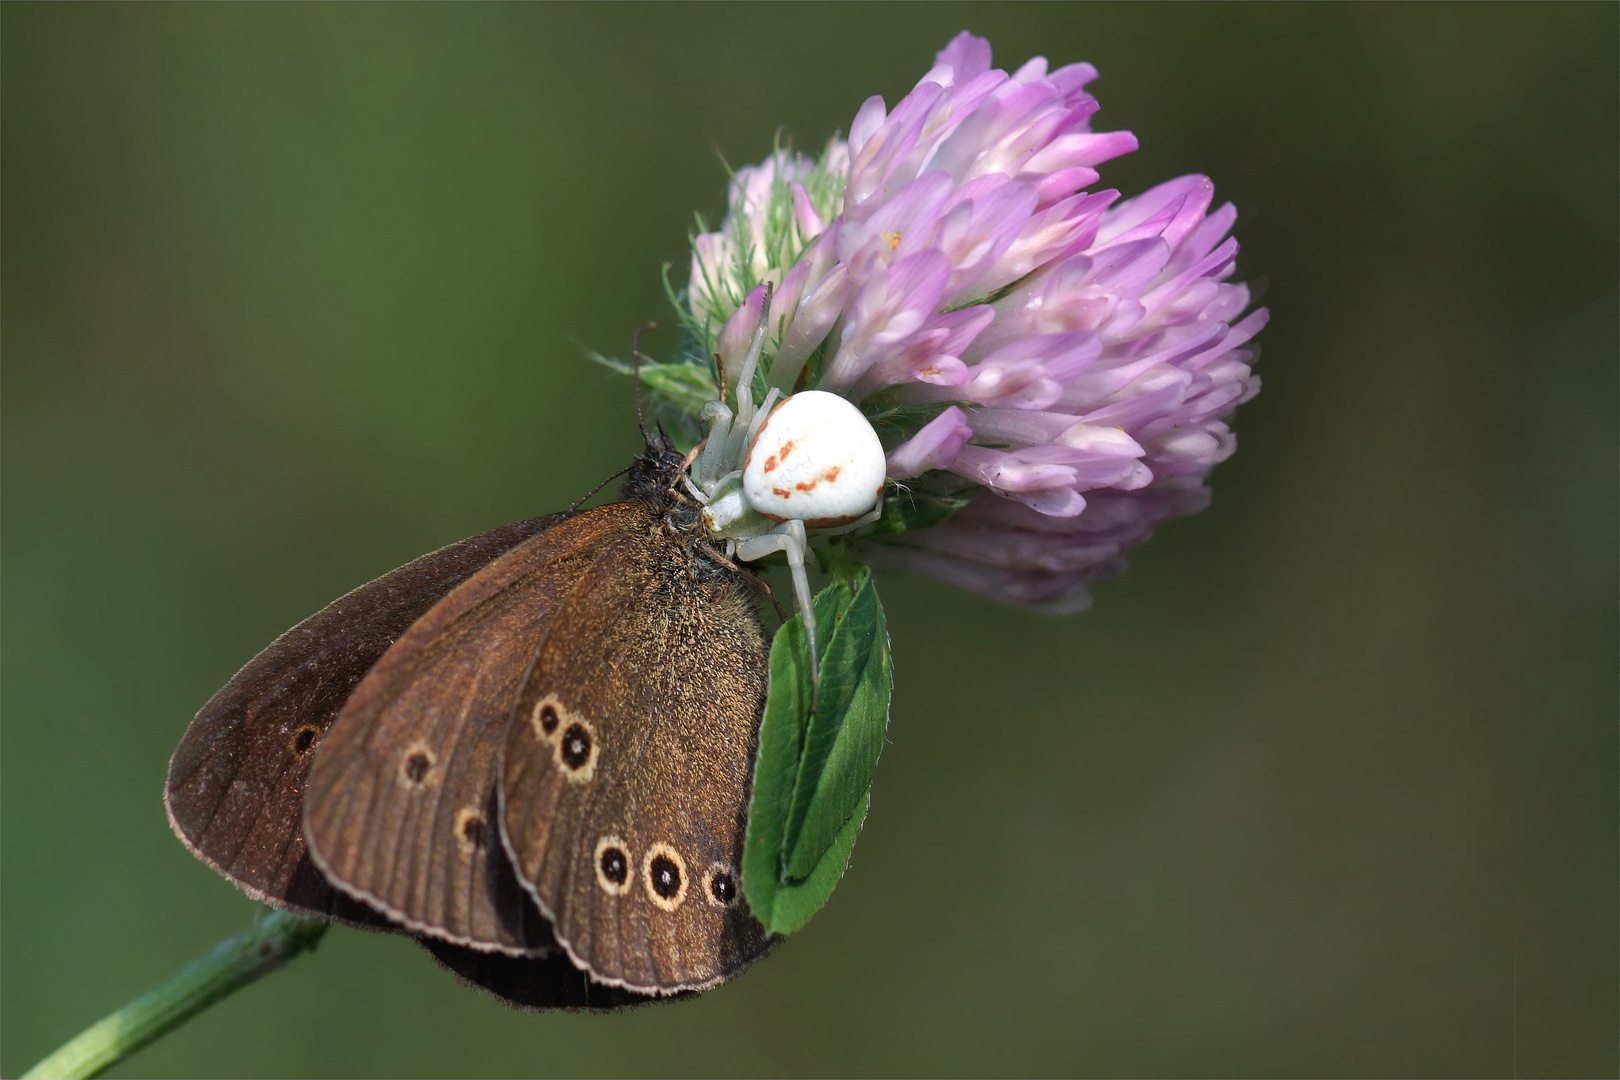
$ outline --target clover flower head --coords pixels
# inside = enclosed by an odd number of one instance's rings
[[[690,284],[677,299],[689,336],[680,361],[642,369],[647,387],[694,414],[702,396],[724,395],[746,373],[759,396],[817,388],[855,402],[885,439],[890,489],[881,521],[855,537],[875,561],[932,575],[1005,600],[1063,612],[1087,605],[1086,581],[1119,570],[1123,549],[1148,537],[1155,523],[1208,505],[1207,474],[1236,449],[1226,418],[1259,390],[1252,340],[1267,321],[1244,283],[1235,282],[1234,208],[1214,205],[1214,185],[1204,176],[1177,177],[1129,200],[1097,185],[1100,165],[1138,146],[1130,131],[1093,131],[1095,68],[1082,62],[1055,69],[1036,56],[1010,74],[993,66],[988,42],[964,32],[949,43],[913,90],[892,107],[872,96],[856,111],[847,140],[833,139],[814,162],[780,145],[766,161],[733,174],[723,224],[693,236]]]
[[[711,341],[752,290],[768,281],[777,286],[811,240],[822,233],[838,210],[848,166],[847,143],[832,139],[817,162],[778,145],[764,162],[735,171],[727,188],[727,218],[718,232],[699,231],[693,238],[688,300],[691,320],[700,325]]]

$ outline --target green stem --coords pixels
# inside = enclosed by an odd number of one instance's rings
[[[97,1075],[176,1028],[207,1007],[279,967],[298,954],[314,948],[329,925],[324,920],[304,918],[284,911],[267,911],[252,928],[226,940],[162,984],[84,1030],[26,1072],[24,1078],[89,1078]]]

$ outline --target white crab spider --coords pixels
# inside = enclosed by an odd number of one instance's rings
[[[709,401],[701,415],[712,424],[702,449],[682,482],[703,507],[704,526],[711,539],[725,542],[727,556],[751,562],[778,552],[785,553],[793,581],[796,602],[807,632],[813,680],[818,667],[815,619],[805,565],[809,533],[829,535],[850,531],[878,519],[886,469],[885,453],[873,428],[855,405],[839,395],[811,389],[778,401],[782,391],[773,387],[756,411],[750,386],[764,347],[768,323],[763,313],[738,376],[736,414],[721,401]]]

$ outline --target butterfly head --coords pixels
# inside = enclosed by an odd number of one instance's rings
[[[686,466],[684,457],[676,450],[660,426],[655,433],[648,433],[644,450],[630,466],[623,487],[623,496],[626,500],[647,504],[660,514],[681,502],[672,494],[680,483]]]

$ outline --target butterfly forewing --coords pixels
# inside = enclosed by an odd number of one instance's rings
[[[741,969],[769,947],[767,937],[742,900],[738,873],[756,737],[766,689],[768,643],[750,586],[737,574],[693,553],[690,542],[664,528],[655,513],[635,503],[612,508],[626,523],[619,537],[583,568],[546,627],[507,732],[501,779],[503,835],[519,878],[550,916],[558,939],[596,980],[644,992],[668,993],[711,986]]]
[[[508,717],[543,633],[580,573],[620,536],[610,506],[577,515],[506,553],[449,595],[420,619],[383,657],[349,699],[316,756],[305,804],[305,830],[315,862],[336,885],[414,930],[467,946],[516,954],[543,954],[552,944],[549,927],[513,879],[498,836],[496,778]]]
[[[504,526],[422,557],[342,597],[289,630],[250,661],[204,705],[186,731],[170,763],[164,798],[172,828],[192,852],[256,899],[304,912],[370,924],[382,921],[331,887],[309,860],[301,830],[304,788],[314,753],[346,700],[380,657],[419,617],[482,566],[564,518],[551,515]]]

